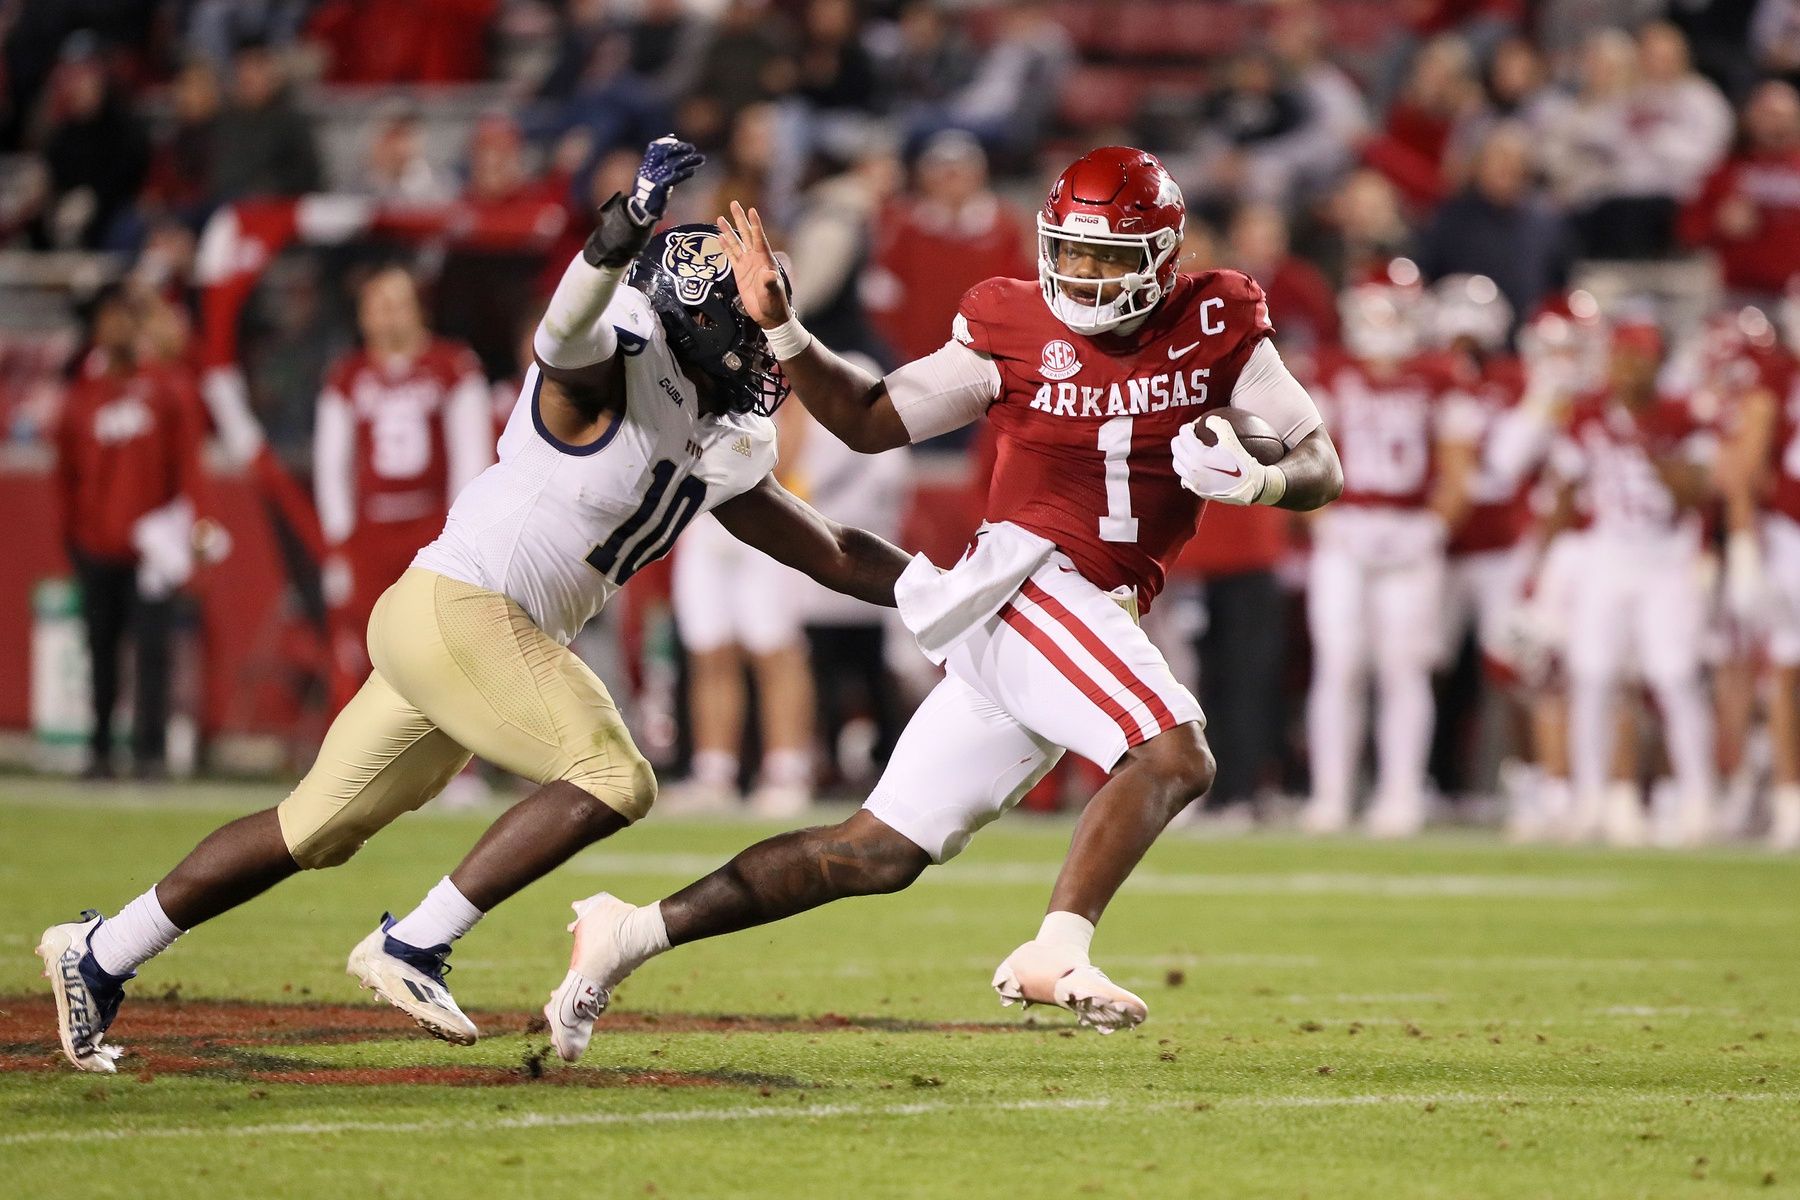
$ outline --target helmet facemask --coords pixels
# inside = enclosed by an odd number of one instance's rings
[[[1179,230],[1163,229],[1147,234],[1116,234],[1106,231],[1106,218],[1073,213],[1062,227],[1038,217],[1040,286],[1046,304],[1057,318],[1076,333],[1091,335],[1106,332],[1149,313],[1165,295],[1158,274],[1174,255],[1182,238]],[[1090,277],[1074,275],[1058,270],[1062,246],[1079,244],[1135,250],[1135,262],[1122,273]],[[1066,289],[1092,290],[1093,300],[1076,298]],[[1111,299],[1102,299],[1112,289]]]

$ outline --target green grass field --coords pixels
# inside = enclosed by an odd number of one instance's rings
[[[376,1035],[332,1037],[327,1011],[277,1009],[268,1030],[208,1042],[205,1021],[233,1016],[205,999],[360,1006],[342,959],[385,907],[407,908],[458,858],[488,817],[426,814],[401,821],[343,869],[301,878],[186,938],[142,975],[125,1010],[115,1040],[143,1050],[109,1079],[57,1068],[50,1026],[17,1021],[45,995],[32,948],[43,925],[131,898],[225,816],[274,801],[274,789],[206,787],[148,796],[11,780],[0,791],[0,1112],[0,1196],[774,1196],[807,1198],[929,1196],[1691,1197],[1800,1194],[1800,863],[1750,852],[1689,855],[1512,849],[1480,837],[1438,837],[1413,845],[1167,837],[1118,899],[1096,941],[1096,960],[1150,1003],[1143,1029],[1103,1039],[1044,1009],[1029,1027],[987,989],[993,965],[1036,927],[1068,825],[1011,817],[904,895],[845,903],[777,927],[674,951],[625,985],[580,1067],[542,1063],[545,1039],[522,1028],[565,967],[567,901],[604,888],[645,901],[713,866],[768,826],[651,822],[593,850],[496,912],[457,949],[451,981],[462,1004],[506,1032],[463,1050],[425,1039],[396,1013],[369,1007]],[[731,1030],[720,1014],[782,1018]]]

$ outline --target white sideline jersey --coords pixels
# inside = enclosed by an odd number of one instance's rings
[[[412,565],[508,596],[547,634],[565,646],[637,570],[665,554],[692,518],[752,488],[773,470],[777,459],[775,423],[755,414],[701,415],[696,390],[677,364],[649,301],[636,290],[621,284],[604,314],[618,332],[618,351],[625,356],[626,412],[601,439],[584,446],[559,442],[544,426],[538,405],[542,376],[535,364],[527,371],[517,403],[498,443],[498,461],[466,486],[453,503],[443,532],[417,554]]]

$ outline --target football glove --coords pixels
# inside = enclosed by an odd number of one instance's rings
[[[705,161],[695,147],[670,135],[656,140],[648,146],[631,194],[617,193],[601,207],[596,228],[583,248],[584,258],[595,268],[628,266],[649,241],[666,210],[670,193],[675,185],[690,178]]]
[[[1277,468],[1261,464],[1242,446],[1233,427],[1222,417],[1206,417],[1206,426],[1215,436],[1215,443],[1209,447],[1200,441],[1192,423],[1185,424],[1171,442],[1171,452],[1182,486],[1204,498],[1234,505],[1274,503],[1284,494],[1286,481]]]

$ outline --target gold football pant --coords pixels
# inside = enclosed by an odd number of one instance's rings
[[[344,863],[378,830],[435,797],[474,755],[536,783],[571,781],[633,822],[647,813],[656,793],[655,779],[601,681],[575,654],[543,633],[517,604],[500,594],[413,567],[379,598],[367,629],[372,674],[332,723],[314,766],[277,810],[284,839],[296,862],[307,869]]]

